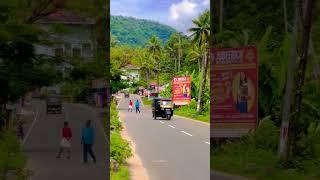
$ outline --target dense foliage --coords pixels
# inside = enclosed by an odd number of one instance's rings
[[[147,20],[138,19],[130,17],[116,16],[111,16],[110,21],[111,31],[110,31],[113,36],[115,36],[120,44],[127,44],[133,46],[144,46],[147,42],[152,36],[153,35],[155,35],[165,42],[166,41],[167,41],[170,35],[176,32],[177,31],[168,26],[153,21]]]
[[[30,172],[25,169],[26,161],[27,163],[26,158],[22,151],[19,143],[14,132],[10,130],[5,130],[0,133],[0,149],[1,147],[0,156],[0,179],[4,180],[9,178],[8,175],[10,174],[11,178],[19,180],[25,180],[29,178],[30,174]]]
[[[289,147],[294,149],[294,153],[290,153],[290,158],[283,161],[278,158],[278,146],[280,134],[281,115],[283,107],[287,76],[295,76],[300,69],[293,71],[288,71],[288,64],[290,57],[291,48],[293,43],[293,1],[286,1],[286,7],[282,6],[285,1],[258,1],[248,0],[239,2],[230,0],[225,2],[224,7],[223,28],[219,29],[219,14],[215,13],[220,9],[218,3],[213,5],[214,12],[213,21],[214,26],[212,40],[214,46],[221,47],[237,47],[249,44],[254,44],[258,46],[259,60],[259,127],[256,132],[244,137],[239,141],[232,141],[222,146],[213,145],[212,158],[211,157],[212,168],[253,177],[260,179],[279,179],[283,178],[302,179],[320,178],[316,170],[319,166],[319,155],[318,143],[313,139],[318,137],[319,118],[320,120],[319,112],[320,104],[318,100],[320,96],[319,89],[318,63],[316,55],[319,49],[320,38],[315,29],[319,29],[319,18],[315,15],[312,24],[311,42],[309,49],[310,55],[308,60],[306,75],[306,80],[303,90],[302,112],[299,120],[293,122],[290,118],[290,127],[293,123],[295,127],[290,129],[289,136],[294,132],[299,135],[294,139],[295,143]],[[300,47],[302,37],[301,34],[301,26],[299,26],[298,42],[298,47],[297,52],[298,56],[302,50]],[[319,9],[319,2],[313,7],[316,13]],[[287,14],[287,19],[283,18],[285,13]],[[296,57],[298,63],[301,57]],[[290,113],[290,116],[294,113],[293,109]],[[291,90],[295,94],[295,88]]]

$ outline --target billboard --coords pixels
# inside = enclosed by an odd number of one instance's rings
[[[255,46],[247,46],[239,48],[218,48],[220,49],[212,48],[210,49],[211,59],[211,97],[213,97],[211,105],[211,137],[216,138],[220,138],[239,137],[248,132],[256,128],[256,124],[258,112],[258,65],[257,50]]]
[[[191,77],[189,76],[177,76],[173,78],[172,83],[172,99],[174,104],[177,105],[187,105],[190,103],[191,99]]]

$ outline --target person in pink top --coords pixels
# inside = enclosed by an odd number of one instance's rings
[[[63,151],[66,150],[67,152],[67,159],[70,159],[71,153],[71,143],[70,143],[72,136],[72,132],[68,122],[64,122],[64,126],[61,131],[62,133],[62,139],[60,145],[59,151],[57,157],[58,158],[60,158]]]
[[[128,112],[131,111],[132,113],[133,103],[130,99],[129,103],[129,107]]]

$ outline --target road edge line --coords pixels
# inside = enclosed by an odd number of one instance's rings
[[[21,144],[22,148],[24,146],[28,139],[31,133],[31,132],[33,129],[35,125],[38,118],[39,113],[38,109],[36,109],[35,116],[32,123],[27,132],[24,138],[22,143]]]
[[[187,117],[186,117],[179,115],[174,114],[174,116],[176,116],[180,118],[184,118],[184,119],[192,121],[203,124],[210,126],[210,123],[205,122],[198,120]]]

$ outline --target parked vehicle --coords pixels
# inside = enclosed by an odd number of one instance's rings
[[[165,119],[170,120],[173,115],[174,107],[173,103],[171,99],[161,98],[154,98],[152,104],[151,103],[152,109],[153,118],[156,119],[158,117],[167,118]]]

